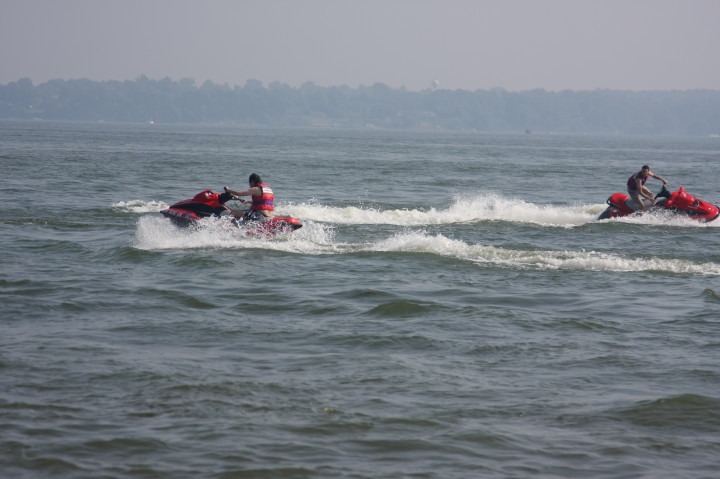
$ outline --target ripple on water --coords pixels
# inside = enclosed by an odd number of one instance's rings
[[[369,310],[368,314],[372,316],[389,318],[400,317],[417,316],[433,312],[436,308],[436,303],[401,300],[397,300],[378,305]]]
[[[716,398],[688,393],[659,399],[638,402],[628,407],[610,411],[610,416],[618,420],[626,421],[639,426],[676,432],[680,430],[687,432],[701,432],[705,433],[716,432],[720,427],[720,399]]]

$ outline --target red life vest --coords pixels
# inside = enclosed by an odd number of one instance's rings
[[[252,204],[250,209],[256,211],[270,211],[274,210],[274,195],[272,190],[269,185],[265,184],[258,184],[261,190],[262,194],[258,196],[252,196]]]

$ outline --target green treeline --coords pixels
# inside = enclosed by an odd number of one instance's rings
[[[495,132],[514,131],[704,136],[720,134],[720,90],[706,90],[643,92],[610,90],[549,92],[544,90],[510,92],[500,89],[470,91],[437,89],[412,92],[403,88],[393,89],[381,83],[353,88],[347,86],[321,87],[309,82],[297,88],[276,82],[266,86],[253,79],[242,86],[219,85],[208,81],[198,87],[192,79],[173,80],[169,79],[152,80],[142,76],[134,81],[53,80],[35,86],[28,78],[0,86],[0,118],[87,121],[181,123],[214,123],[271,126],[469,130]]]

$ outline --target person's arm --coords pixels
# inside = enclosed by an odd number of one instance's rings
[[[641,195],[650,200],[650,201],[654,201],[654,195],[647,187],[643,186],[642,185]]]
[[[653,200],[652,193],[642,184],[642,180],[640,178],[636,178],[635,180],[636,188],[638,192],[638,195],[646,198],[652,201]],[[647,195],[649,194],[650,196]]]
[[[241,191],[233,190],[226,186],[225,185],[224,191],[238,197],[245,196],[251,196],[255,195],[256,196],[260,194],[258,187],[253,187],[246,190]],[[240,201],[244,203],[245,199]]]
[[[652,176],[657,179],[661,181],[665,184],[669,183],[668,182],[668,181],[661,177],[653,173],[651,173],[651,177]]]
[[[654,201],[654,196],[652,192],[646,187],[643,184],[641,179],[636,177],[635,181],[637,189],[639,196],[645,197],[651,201]]]

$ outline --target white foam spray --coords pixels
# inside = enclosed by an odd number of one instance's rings
[[[406,231],[385,239],[355,244],[343,244],[336,240],[335,225],[392,225],[414,227],[433,225],[490,221],[508,221],[569,228],[595,221],[605,205],[599,204],[567,206],[559,205],[538,205],[515,199],[508,199],[493,193],[486,193],[472,197],[456,199],[447,209],[394,209],[384,210],[359,206],[337,207],[309,203],[280,205],[277,213],[302,218],[304,227],[290,234],[271,239],[245,235],[225,219],[206,219],[196,226],[182,229],[175,226],[167,219],[157,215],[140,217],[133,245],[138,248],[150,250],[208,248],[258,248],[304,254],[346,254],[360,251],[419,252],[454,258],[478,264],[517,268],[540,269],[565,269],[603,271],[662,271],[675,273],[720,275],[720,265],[713,263],[695,263],[680,259],[639,258],[589,251],[519,250],[467,243],[438,234],[430,235],[423,231]],[[680,216],[660,212],[635,217],[617,218],[604,221],[684,227],[718,227],[713,223],[702,223]],[[166,207],[162,202],[136,200],[112,205],[114,209],[136,213],[157,212]]]

